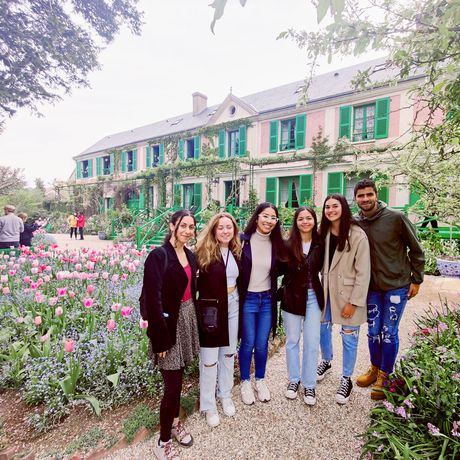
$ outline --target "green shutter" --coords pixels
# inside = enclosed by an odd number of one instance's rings
[[[103,214],[105,210],[104,202],[104,198],[101,196],[98,197],[99,210],[99,214]]]
[[[81,179],[81,161],[76,161],[76,179]]]
[[[201,142],[200,135],[196,135],[198,136],[194,136],[194,159],[198,159],[200,156],[200,152]]]
[[[313,175],[311,174],[308,174],[299,176],[299,206],[305,205],[309,203],[312,197],[312,193]]]
[[[351,140],[351,124],[352,106],[341,106],[340,109],[339,135],[339,139],[346,137]]]
[[[136,171],[137,169],[137,149],[133,149],[135,150],[132,150],[132,171]]]
[[[193,199],[193,203],[197,208],[195,212],[201,211],[202,207],[202,184],[200,183],[195,183],[194,185],[194,189],[193,193],[194,193]]]
[[[173,203],[174,206],[181,206],[181,201],[182,203],[181,196],[181,185],[179,184],[174,184]]]
[[[139,209],[144,209],[145,207],[145,197],[144,186],[142,186],[140,187],[139,196]]]
[[[121,172],[124,173],[126,172],[126,158],[127,154],[125,150],[124,149],[121,153]]]
[[[388,204],[389,198],[389,188],[387,187],[380,187],[378,193],[378,199]]]
[[[108,210],[114,209],[113,208],[113,198],[109,197],[111,198],[108,198]]]
[[[344,173],[342,172],[329,172],[328,175],[327,194],[329,195],[334,193],[343,194],[344,194]]]
[[[278,120],[273,120],[271,121],[270,122],[270,136],[269,153],[274,153],[278,152],[278,127],[279,123]]]
[[[218,141],[218,156],[220,159],[224,159],[225,157],[225,145],[226,131],[224,130],[219,130]]]
[[[247,129],[245,125],[239,127],[239,150],[238,154],[241,158],[242,157],[246,156],[247,152],[246,142],[247,136]]]
[[[409,201],[409,205],[412,206],[417,203],[420,199],[420,195],[416,189],[416,188],[411,187],[410,192]]]
[[[267,177],[266,180],[266,192],[265,201],[269,202],[276,205],[277,203],[277,178],[275,177]]]
[[[115,158],[114,154],[112,152],[110,155],[110,174],[114,174]]]
[[[388,138],[389,123],[390,101],[390,96],[385,98],[379,99],[376,100],[375,121],[375,139]]]
[[[184,158],[184,140],[182,139],[180,139],[178,143],[178,156],[180,160],[183,160]]]
[[[301,114],[296,116],[295,139],[295,148],[297,149],[301,149],[305,148],[305,144],[306,124],[306,116],[305,114]]]
[[[94,160],[90,159],[86,161],[88,161],[88,172],[87,177],[90,178],[93,176],[93,161]]]
[[[146,169],[150,168],[152,165],[151,152],[151,148],[148,144],[146,147]]]
[[[96,160],[96,174],[97,176],[101,176],[102,174],[102,157],[97,157]],[[91,171],[92,169],[92,163],[91,165]]]
[[[165,160],[164,153],[164,143],[160,143],[159,148],[159,163],[160,165],[164,164]]]

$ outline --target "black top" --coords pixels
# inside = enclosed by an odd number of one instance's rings
[[[331,264],[331,263],[337,247],[338,241],[338,237],[330,233],[329,255],[329,268]]]
[[[40,229],[40,225],[36,224],[24,223],[24,230],[20,235],[20,245],[25,246],[31,246],[31,241],[33,237],[33,232],[35,232],[39,227]]]

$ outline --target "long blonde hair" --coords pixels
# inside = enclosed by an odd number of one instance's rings
[[[213,263],[220,262],[221,258],[220,246],[215,235],[216,228],[219,224],[219,220],[225,217],[231,220],[233,225],[234,233],[233,237],[229,243],[229,249],[237,260],[241,258],[241,242],[239,236],[239,230],[235,219],[229,212],[220,212],[213,216],[206,227],[202,231],[199,236],[195,254],[200,270],[205,271]]]

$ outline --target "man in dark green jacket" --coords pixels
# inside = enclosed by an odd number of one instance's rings
[[[393,370],[399,346],[399,325],[407,300],[417,295],[424,276],[424,254],[417,238],[415,230],[408,218],[402,213],[387,207],[385,203],[378,201],[375,183],[369,179],[361,179],[354,188],[355,201],[360,209],[357,220],[368,236],[371,253],[371,279],[367,302],[368,316],[368,341],[370,353],[371,368],[357,379],[358,386],[368,386],[375,382],[370,396],[374,400],[384,399],[383,386],[388,376]]]

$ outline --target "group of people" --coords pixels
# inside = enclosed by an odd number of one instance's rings
[[[214,427],[221,423],[216,404],[219,400],[225,415],[231,417],[236,413],[231,396],[235,356],[238,351],[242,402],[248,405],[270,401],[271,394],[265,380],[269,334],[277,332],[277,301],[281,301],[282,314],[286,336],[286,355],[288,383],[284,396],[295,400],[301,387],[304,402],[312,407],[316,402],[316,386],[332,369],[332,324],[341,324],[343,355],[341,376],[336,395],[336,402],[343,405],[349,400],[353,385],[351,380],[356,360],[360,325],[367,321],[370,369],[356,380],[358,386],[372,386],[371,397],[375,400],[384,399],[384,382],[393,369],[398,350],[398,328],[407,300],[416,295],[423,280],[424,256],[413,227],[405,215],[391,209],[378,200],[375,182],[364,178],[355,185],[354,194],[360,213],[353,219],[347,200],[340,194],[329,195],[324,202],[320,226],[313,208],[304,205],[296,210],[288,239],[283,240],[277,207],[270,203],[260,203],[241,234],[231,213],[221,212],[214,216],[199,236],[194,254],[187,246],[196,235],[196,219],[190,211],[180,210],[172,215],[165,243],[150,253],[145,262],[142,303],[144,319],[148,320],[151,356],[160,369],[165,384],[160,409],[160,434],[154,448],[158,459],[179,459],[172,437],[182,446],[191,447],[194,439],[178,418],[184,368],[198,355],[200,360],[200,407],[209,426]],[[255,383],[250,382],[252,355],[254,359]],[[277,280],[281,275],[283,280],[279,289]]]
[[[0,249],[5,249],[13,247],[16,248],[20,246],[31,246],[34,232],[41,227],[45,223],[36,221],[34,222],[29,221],[27,213],[21,212],[17,215],[15,213],[15,206],[11,205],[4,205],[4,215],[0,217]]]
[[[78,239],[77,229],[81,240],[85,239],[84,238],[85,217],[83,212],[74,211],[68,216],[67,220],[70,230],[70,237],[72,240],[72,236],[75,235],[75,239]]]

